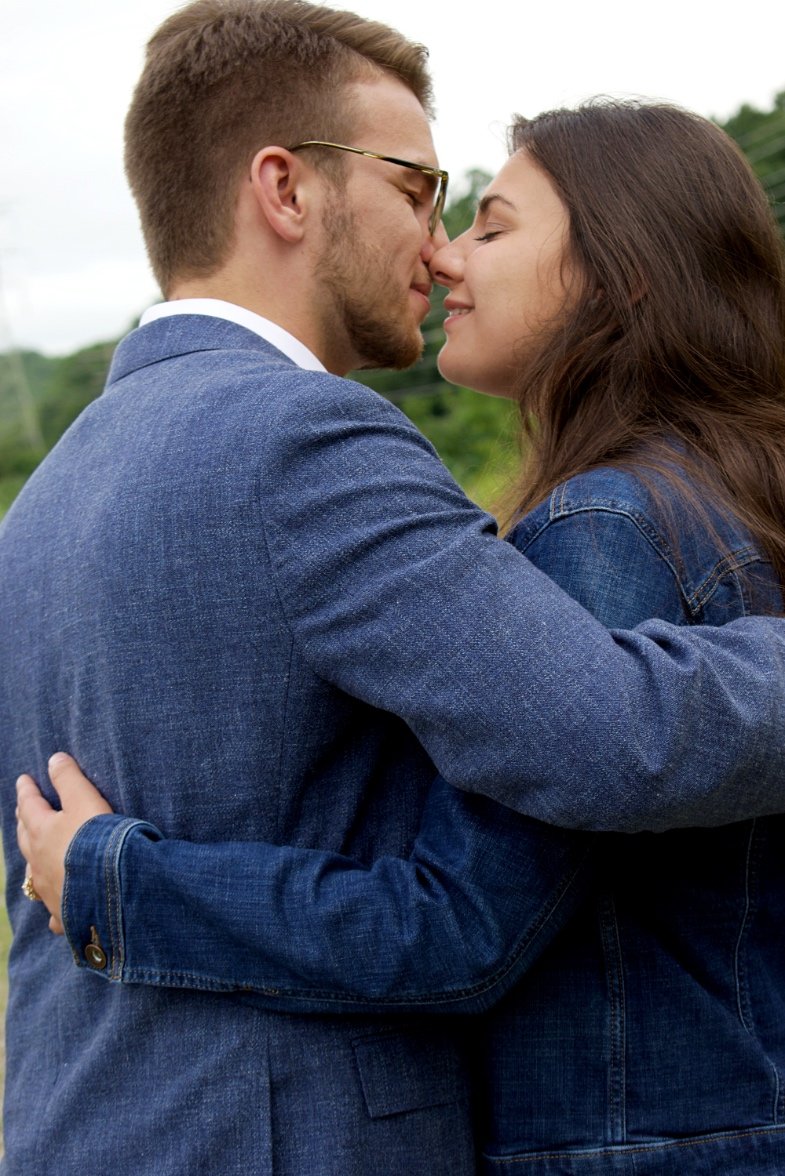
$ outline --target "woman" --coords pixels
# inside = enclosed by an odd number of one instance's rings
[[[254,888],[264,916],[241,928],[226,915],[238,896],[216,893],[211,912],[194,909],[185,937],[165,943],[161,905],[182,899],[165,893],[166,861],[179,854],[178,880],[208,856],[231,863],[231,847],[196,848],[165,841],[150,827],[131,823],[118,864],[116,925],[124,936],[125,981],[183,984],[197,973],[202,987],[241,988],[285,1009],[481,1009],[507,992],[482,1024],[477,1068],[484,1171],[595,1174],[769,1173],[785,1170],[785,966],[778,935],[785,912],[784,817],[774,816],[720,828],[657,833],[584,835],[587,857],[580,880],[565,879],[536,917],[514,922],[525,863],[515,859],[515,829],[499,810],[476,801],[475,848],[455,847],[461,870],[450,859],[450,792],[436,783],[411,859],[362,867],[335,855],[261,845]],[[435,253],[431,272],[450,289],[441,369],[448,379],[519,400],[529,456],[510,505],[511,541],[607,625],[627,628],[654,616],[679,624],[721,624],[749,612],[781,612],[785,562],[785,268],[782,244],[764,195],[742,157],[717,127],[673,107],[602,103],[515,122],[511,157],[482,199],[472,230]],[[42,805],[28,779],[22,789],[21,844],[36,880],[51,876],[60,848],[31,845],[26,815]],[[77,814],[68,830],[106,808],[68,766],[64,808]],[[206,937],[214,960],[222,935],[227,947],[248,947],[241,984],[236,966],[204,968]],[[79,882],[80,833],[69,850],[69,884]],[[62,918],[76,917],[66,893]],[[296,916],[297,938],[285,935]]]

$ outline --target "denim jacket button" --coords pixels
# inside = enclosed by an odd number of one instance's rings
[[[94,943],[90,943],[85,948],[85,957],[89,966],[97,970],[102,970],[106,967],[107,961],[106,955],[102,948]]]

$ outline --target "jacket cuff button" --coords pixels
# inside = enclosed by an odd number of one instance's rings
[[[90,967],[96,970],[104,970],[107,964],[107,958],[105,953],[100,946],[90,942],[85,948],[84,952],[86,961]]]

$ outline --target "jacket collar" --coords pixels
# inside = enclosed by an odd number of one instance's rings
[[[192,353],[218,350],[257,351],[264,357],[267,366],[281,367],[289,369],[296,368],[296,364],[271,344],[253,332],[237,324],[209,316],[184,314],[156,320],[133,331],[120,342],[112,360],[107,381],[110,385],[136,371],[164,360]]]

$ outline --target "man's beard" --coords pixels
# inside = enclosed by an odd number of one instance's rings
[[[389,262],[382,249],[362,242],[356,218],[345,206],[333,202],[325,211],[326,248],[316,270],[325,291],[325,311],[322,317],[326,338],[332,346],[342,335],[353,355],[361,359],[351,367],[403,369],[413,364],[422,355],[423,341],[418,326],[413,320],[407,290],[397,304],[391,293],[394,287],[389,271]]]

